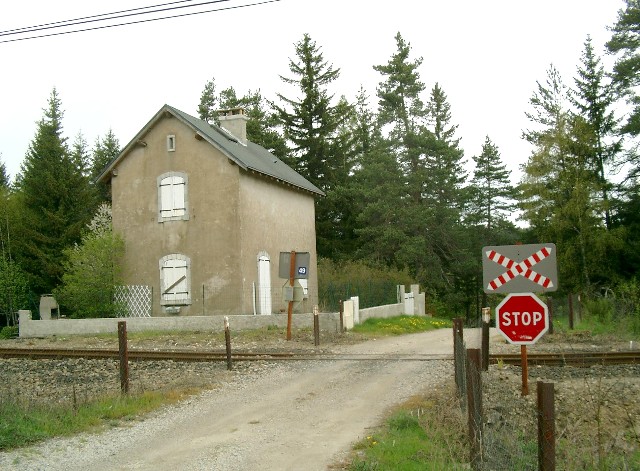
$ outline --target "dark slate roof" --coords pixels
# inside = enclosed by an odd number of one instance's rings
[[[193,129],[205,140],[220,151],[244,170],[256,172],[265,176],[270,177],[278,181],[318,195],[325,195],[322,191],[263,147],[249,141],[245,145],[228,132],[220,127],[194,117],[168,105],[164,105],[120,153],[104,170],[98,178],[98,182],[105,179],[111,170],[166,112],[170,113],[185,124]]]

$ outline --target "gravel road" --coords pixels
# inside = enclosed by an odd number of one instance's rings
[[[50,440],[39,445],[0,454],[0,470],[88,470],[208,470],[242,471],[249,470],[325,470],[351,448],[352,443],[365,436],[370,428],[378,424],[388,408],[443,381],[450,380],[453,374],[452,361],[383,361],[350,360],[346,361],[282,362],[260,363],[213,390],[207,391],[175,406],[167,407],[143,420],[96,434],[82,434],[76,437]],[[452,335],[449,328],[432,332],[370,341],[361,344],[339,347],[342,353],[407,353],[452,354]]]

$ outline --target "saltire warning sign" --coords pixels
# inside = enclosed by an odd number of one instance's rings
[[[488,246],[482,248],[483,272],[483,288],[486,293],[511,293],[534,292],[548,292],[557,290],[558,285],[557,276],[556,251],[555,244],[549,243],[545,244],[536,244],[501,246]]]

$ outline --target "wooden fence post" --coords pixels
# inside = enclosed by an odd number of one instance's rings
[[[466,371],[468,414],[468,419],[470,446],[470,461],[472,470],[479,470],[482,462],[482,428],[483,414],[482,399],[481,364],[481,354],[480,349],[467,349],[467,362]]]
[[[128,394],[129,390],[129,380],[128,357],[128,347],[127,336],[126,321],[118,321],[119,354],[120,372],[121,392],[124,394]]]
[[[545,383],[539,380],[537,383],[537,402],[538,424],[538,467],[539,471],[555,471],[555,423],[554,400],[554,383]]]

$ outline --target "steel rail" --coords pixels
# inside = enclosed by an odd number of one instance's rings
[[[448,354],[380,354],[372,353],[352,354],[289,352],[260,352],[236,351],[232,354],[232,361],[279,361],[283,360],[296,361],[417,361],[452,360],[454,355]],[[627,352],[579,352],[557,353],[534,353],[528,355],[528,364],[533,365],[586,367],[596,365],[640,364],[640,351],[629,351]],[[119,349],[27,348],[0,348],[0,358],[54,359],[71,358],[100,359],[119,359]],[[225,351],[181,350],[146,350],[133,348],[128,350],[129,361],[180,361],[187,362],[226,361],[227,357]],[[490,354],[489,361],[493,364],[506,364],[519,366],[521,362],[521,354]]]
[[[640,364],[640,351],[628,351],[626,352],[577,352],[555,353],[537,353],[527,355],[528,365],[588,367],[598,365],[605,366],[627,364]],[[496,364],[500,363],[521,366],[521,354],[494,354],[490,356],[490,363]]]

